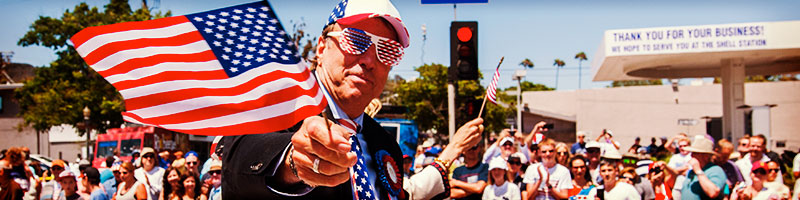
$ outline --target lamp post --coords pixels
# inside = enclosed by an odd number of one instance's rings
[[[84,126],[86,137],[86,155],[85,155],[91,164],[93,161],[93,156],[90,156],[90,129],[89,125],[90,121],[89,122],[90,117],[90,113],[91,111],[88,107],[87,105],[83,110],[84,122]]]
[[[521,81],[526,75],[526,70],[516,70],[512,77],[512,80],[516,80],[518,83],[517,91],[518,95],[517,102],[517,131],[519,132],[523,132],[522,125],[522,109],[521,104],[522,106],[522,101],[521,94],[522,96],[521,89]]]

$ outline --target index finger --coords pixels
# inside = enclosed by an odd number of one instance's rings
[[[349,152],[351,147],[349,142],[347,138],[352,134],[344,128],[337,124],[331,123],[326,119],[320,118],[317,120],[309,120],[303,123],[309,123],[307,127],[306,132],[309,138],[313,140],[318,142],[330,150],[339,152],[344,153]]]

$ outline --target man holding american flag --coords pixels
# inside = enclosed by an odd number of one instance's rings
[[[223,151],[223,199],[264,199],[298,197],[307,199],[428,199],[447,196],[449,185],[446,171],[450,164],[463,150],[476,145],[483,130],[482,119],[472,120],[459,129],[436,163],[404,182],[401,170],[403,159],[398,145],[393,138],[372,119],[364,114],[364,110],[371,100],[380,95],[391,68],[401,60],[404,49],[409,44],[409,35],[397,11],[389,0],[343,0],[333,11],[317,42],[314,73],[327,100],[327,108],[322,116],[310,116],[293,128],[273,133],[225,137],[219,146]]]

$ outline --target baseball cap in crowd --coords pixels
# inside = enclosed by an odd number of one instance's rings
[[[142,157],[143,156],[149,153],[153,153],[155,156],[155,152],[153,148],[149,147],[144,147],[141,152]]]
[[[585,148],[587,149],[592,148],[596,148],[601,149],[601,147],[600,143],[599,143],[595,141],[590,141],[586,144]]]
[[[437,155],[443,150],[439,147],[432,147],[428,149],[424,152],[427,154]]]
[[[222,163],[221,161],[216,159],[212,159],[210,166],[210,170],[208,171],[221,170],[222,170]]]
[[[714,144],[713,141],[712,141],[705,137],[701,136],[700,137],[696,137],[689,147],[684,147],[683,149],[690,152],[696,153],[700,153],[715,154],[715,152],[713,148]]]
[[[492,159],[489,164],[489,170],[497,169],[501,169],[505,170],[509,169],[507,167],[506,161],[499,156]]]
[[[389,0],[342,0],[333,10],[329,17],[328,22],[325,26],[335,23],[347,25],[370,18],[381,17],[390,23],[396,32],[400,43],[404,47],[409,47],[409,34],[397,10]]]
[[[50,164],[53,166],[58,166],[62,168],[65,168],[66,163],[65,162],[65,161],[58,159],[56,160],[55,160]]]
[[[501,140],[500,144],[501,146],[509,142],[513,145],[514,143],[514,138],[510,136],[509,137],[505,137]]]
[[[58,179],[55,181],[60,181],[65,178],[70,178],[75,179],[75,174],[67,170],[64,171],[59,174],[59,175]]]
[[[518,161],[522,164],[527,164],[527,159],[524,154],[520,152],[516,152],[509,156],[508,159],[509,162],[517,160]]]
[[[604,158],[609,159],[613,159],[617,160],[622,159],[622,155],[617,149],[613,148],[610,148],[606,150],[601,157]]]
[[[760,170],[764,170],[766,172],[768,168],[767,163],[762,161],[757,161],[752,164],[751,172],[755,172],[760,169]]]

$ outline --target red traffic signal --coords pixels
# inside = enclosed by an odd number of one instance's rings
[[[453,21],[451,24],[451,63],[450,67],[455,69],[450,71],[458,74],[450,77],[457,77],[458,80],[478,80],[478,52],[477,43],[478,31],[477,22],[473,21],[468,21],[464,22],[460,21]]]

